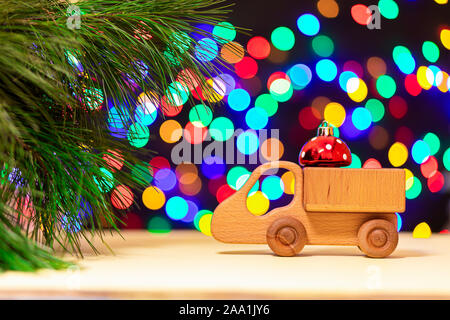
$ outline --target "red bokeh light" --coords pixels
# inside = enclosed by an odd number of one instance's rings
[[[363,165],[362,168],[371,169],[381,169],[382,167],[379,161],[373,158],[369,158],[371,159],[366,160]]]
[[[192,144],[197,144],[202,143],[205,139],[207,135],[208,129],[205,127],[198,127],[192,124],[192,122],[188,122],[184,130],[184,136],[187,141]]]
[[[123,210],[129,208],[133,202],[133,193],[129,187],[122,185],[120,185],[115,188],[111,194],[111,202],[112,204],[115,208]]]
[[[420,165],[420,169],[422,174],[425,178],[429,178],[434,175],[434,174],[438,169],[438,163],[435,157],[434,156],[430,156],[427,161],[426,161]]]
[[[406,102],[402,97],[398,96],[393,96],[389,101],[388,107],[389,111],[394,118],[400,119],[405,116],[406,112],[407,114],[408,107]]]
[[[321,121],[321,117],[320,113],[317,109],[310,107],[306,107],[302,109],[301,109],[298,116],[299,122],[302,127],[307,130],[311,130],[316,129],[319,125]]]
[[[245,79],[249,79],[253,77],[257,74],[258,70],[258,66],[256,62],[253,58],[249,57],[244,57],[241,61],[235,64],[235,71],[237,75],[241,78]]]
[[[417,76],[414,74],[410,74],[406,76],[404,82],[405,88],[408,93],[413,96],[416,96],[420,94],[422,90],[422,89],[417,80]]]
[[[395,133],[395,141],[401,142],[402,143],[409,148],[412,144],[414,141],[414,135],[411,129],[407,128],[409,127],[401,126],[403,127],[399,127]]]
[[[247,50],[248,52],[253,58],[258,59],[264,59],[268,57],[271,49],[269,41],[263,37],[259,36],[257,36],[250,39],[247,44]]]
[[[273,82],[278,79],[285,79],[290,81],[290,80],[289,76],[286,73],[279,71],[272,73],[269,77],[267,81],[267,88],[270,92],[270,88]]]
[[[362,78],[364,73],[363,70],[363,66],[362,68],[361,64],[356,61],[352,60],[348,60],[350,61],[345,62],[343,66],[343,71],[351,71],[355,73],[359,78]]]
[[[119,152],[112,150],[107,150],[108,154],[104,154],[102,157],[106,162],[111,171],[116,172],[114,171],[119,170],[123,167],[124,161],[123,157]]]
[[[121,218],[124,223],[123,229],[141,229],[144,227],[141,219],[137,214],[133,213],[128,213],[122,218]]]
[[[368,7],[362,4],[355,4],[351,9],[351,15],[355,22],[356,22],[361,25],[368,25],[368,24],[371,20],[372,15],[371,14],[371,10],[368,9]]]
[[[173,117],[179,114],[181,111],[183,107],[183,105],[179,106],[176,106],[169,102],[167,96],[163,96],[163,97],[161,100],[161,105],[162,111],[164,115],[169,117]]]
[[[170,168],[170,164],[168,160],[165,158],[161,156],[156,156],[150,160],[149,164],[152,168],[153,172],[154,175],[159,169],[167,168]]]
[[[235,190],[228,186],[230,185],[226,184],[224,185],[223,185],[217,190],[216,197],[218,202],[220,203],[227,198],[236,192]]]
[[[436,172],[427,180],[427,184],[430,191],[430,192],[434,193],[438,192],[443,188],[444,184],[444,177],[442,173],[438,171],[434,171]]]
[[[208,190],[212,195],[216,195],[219,188],[223,185],[227,183],[225,174],[224,175],[217,178],[211,179],[208,182]]]

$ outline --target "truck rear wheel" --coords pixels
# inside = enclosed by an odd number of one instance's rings
[[[302,223],[298,220],[292,217],[286,216],[287,217],[282,217],[274,221],[267,230],[266,237],[268,245],[275,254],[281,256],[293,256],[299,253],[305,245],[307,241],[306,231]]]
[[[380,258],[388,256],[394,251],[398,243],[398,233],[394,224],[384,219],[374,219],[366,222],[360,227],[358,233],[359,247],[367,256],[375,258]]]

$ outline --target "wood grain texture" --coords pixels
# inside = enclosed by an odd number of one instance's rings
[[[327,210],[315,212],[305,212],[303,205],[303,171],[296,163],[284,161],[278,161],[261,165],[252,173],[247,182],[240,190],[222,202],[214,211],[211,228],[212,234],[216,240],[228,243],[267,243],[266,235],[268,227],[277,219],[283,217],[292,217],[299,220],[306,229],[307,237],[306,244],[319,245],[358,245],[358,230],[363,223],[373,219],[383,219],[397,226],[397,220],[394,211],[384,210],[386,206],[382,204],[379,210],[357,212],[353,211],[338,212],[331,207]],[[255,216],[246,208],[246,198],[249,191],[261,175],[271,168],[283,168],[291,171],[295,176],[294,198],[288,205],[274,209],[262,216]],[[399,186],[403,191],[403,195],[395,191],[399,198],[395,200],[389,200],[400,208],[402,200],[404,205],[404,177],[399,170],[393,170],[387,169],[386,173],[392,181],[392,187]],[[359,174],[358,170],[332,168],[331,170],[350,170],[344,176],[355,174],[359,177],[353,182],[365,185],[364,177],[386,181],[380,178],[384,175],[384,171],[376,172],[373,178],[371,173]],[[308,184],[323,183],[317,173],[322,171],[314,171],[314,175],[308,177],[315,179]],[[352,190],[364,190],[364,188],[352,187]],[[377,199],[382,202],[381,193]],[[326,168],[320,168],[317,170],[330,170]],[[329,173],[327,179],[334,175]]]
[[[294,256],[300,252],[306,244],[307,240],[307,233],[302,223],[298,220],[289,216],[287,217],[282,217],[274,221],[269,227],[266,234],[267,243],[273,252],[280,256]]]
[[[303,169],[304,175],[304,201],[306,210],[318,212],[323,211],[348,212],[404,212],[405,208],[405,173],[403,169],[355,169],[333,168],[322,168],[308,167]]]
[[[359,229],[358,233],[359,247],[367,256],[375,258],[380,258],[388,256],[394,251],[398,243],[398,233],[396,227],[391,223],[382,219],[374,219],[364,223]]]

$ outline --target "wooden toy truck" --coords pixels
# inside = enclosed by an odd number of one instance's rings
[[[305,245],[356,245],[369,257],[386,257],[394,251],[398,243],[397,222],[395,212],[405,212],[405,175],[403,169],[366,169],[311,167],[302,168],[295,163],[284,161],[264,163],[254,171],[241,189],[218,205],[213,214],[211,229],[215,239],[228,243],[263,244],[267,243],[274,253],[281,256],[293,256],[299,253]],[[246,201],[249,191],[263,173],[274,168],[283,168],[291,171],[295,175],[294,197],[288,205],[274,209],[261,216],[256,216],[247,210]]]

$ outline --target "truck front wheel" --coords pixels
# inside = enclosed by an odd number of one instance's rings
[[[285,216],[274,221],[267,230],[266,237],[268,245],[276,255],[283,256],[294,256],[300,252],[306,244],[307,240],[306,230],[301,222],[293,217]]]
[[[360,227],[358,233],[359,247],[367,256],[375,258],[380,258],[388,256],[395,250],[398,242],[398,234],[394,224],[384,219],[374,219],[366,222]]]

